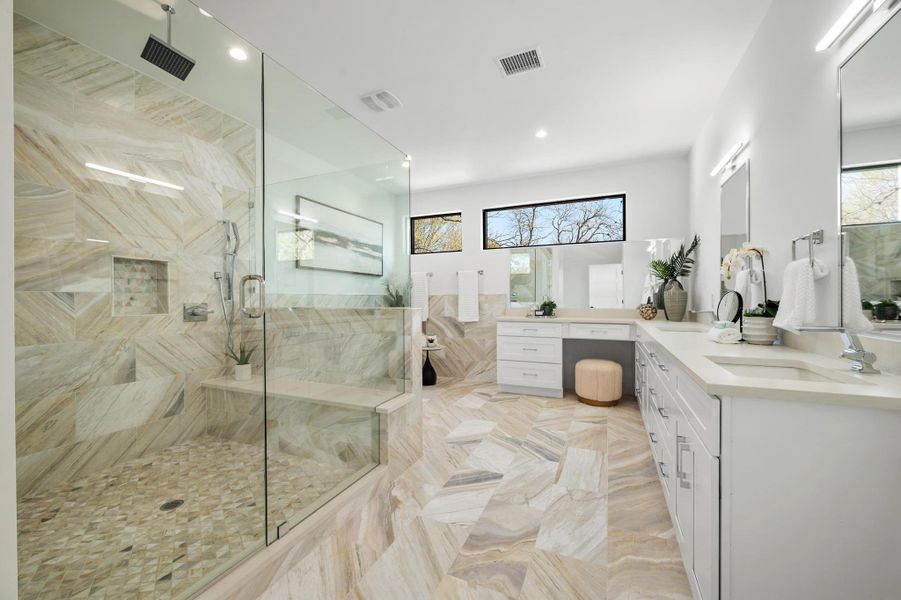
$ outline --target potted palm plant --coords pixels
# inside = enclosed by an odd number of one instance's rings
[[[662,294],[662,303],[667,319],[673,321],[683,321],[687,306],[687,293],[679,280],[680,277],[686,277],[690,275],[695,261],[691,256],[696,250],[700,242],[700,237],[696,233],[687,249],[684,243],[667,261],[659,260],[652,261],[650,266],[652,273],[663,281],[658,292],[658,304]]]
[[[256,346],[248,348],[242,341],[237,351],[232,347],[227,350],[226,355],[235,361],[234,374],[235,381],[249,381],[252,377],[252,365],[250,364],[251,356],[256,351]]]

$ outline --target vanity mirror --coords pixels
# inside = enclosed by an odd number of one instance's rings
[[[529,307],[551,297],[560,308],[579,309],[634,308],[647,299],[644,287],[649,262],[655,258],[667,258],[683,240],[666,238],[664,239],[510,249],[510,302],[512,307]]]
[[[735,169],[728,178],[721,184],[721,231],[720,249],[721,259],[727,255],[730,250],[740,248],[749,241],[750,165],[748,160]]]
[[[845,254],[852,259],[844,273],[844,301],[856,291],[848,286],[859,286],[864,314],[873,316],[877,329],[901,328],[894,306],[901,304],[901,67],[901,17],[897,13],[840,68],[841,103],[841,226],[846,242]],[[853,280],[855,269],[857,280]]]

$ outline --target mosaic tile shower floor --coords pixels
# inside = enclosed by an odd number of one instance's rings
[[[19,600],[94,599],[175,599],[198,580],[263,542],[263,448],[203,435],[181,445],[170,447],[154,457],[134,460],[69,485],[19,499]],[[271,516],[278,522],[302,510],[354,472],[353,468],[337,468],[277,452],[269,460]],[[160,510],[164,502],[181,499],[185,503],[170,511]]]

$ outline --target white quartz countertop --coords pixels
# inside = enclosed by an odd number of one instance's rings
[[[706,337],[708,326],[695,323],[680,323],[657,319],[648,322],[640,318],[604,317],[592,318],[576,317],[534,318],[520,317],[499,317],[497,321],[565,323],[630,323],[635,325],[640,341],[655,342],[674,358],[679,367],[706,393],[712,395],[813,402],[895,410],[901,410],[901,377],[886,374],[874,375],[856,374],[850,371],[851,361],[806,352],[783,346],[765,346],[746,344],[717,344]],[[709,358],[722,358],[752,364],[770,361],[786,361],[824,373],[833,374],[844,381],[811,381],[739,376]]]

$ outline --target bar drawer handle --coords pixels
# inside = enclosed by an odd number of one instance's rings
[[[658,412],[663,419],[669,419],[669,417],[664,407],[658,407]]]
[[[665,467],[665,463],[662,461],[658,461],[659,468],[662,476],[665,478],[669,478],[669,474],[666,472]]]
[[[658,441],[654,432],[648,432],[649,437],[651,442],[655,444],[659,442]]]
[[[524,351],[537,352],[538,350],[538,348],[527,348],[525,347],[521,349]]]
[[[523,376],[534,377],[538,377],[538,374],[534,373],[530,373],[524,372],[522,374]]]
[[[534,328],[525,328],[521,331],[528,332],[536,332],[536,334],[538,330]]]
[[[667,372],[668,370],[668,369],[665,364],[661,363],[658,363],[658,367],[662,370],[660,371]]]

